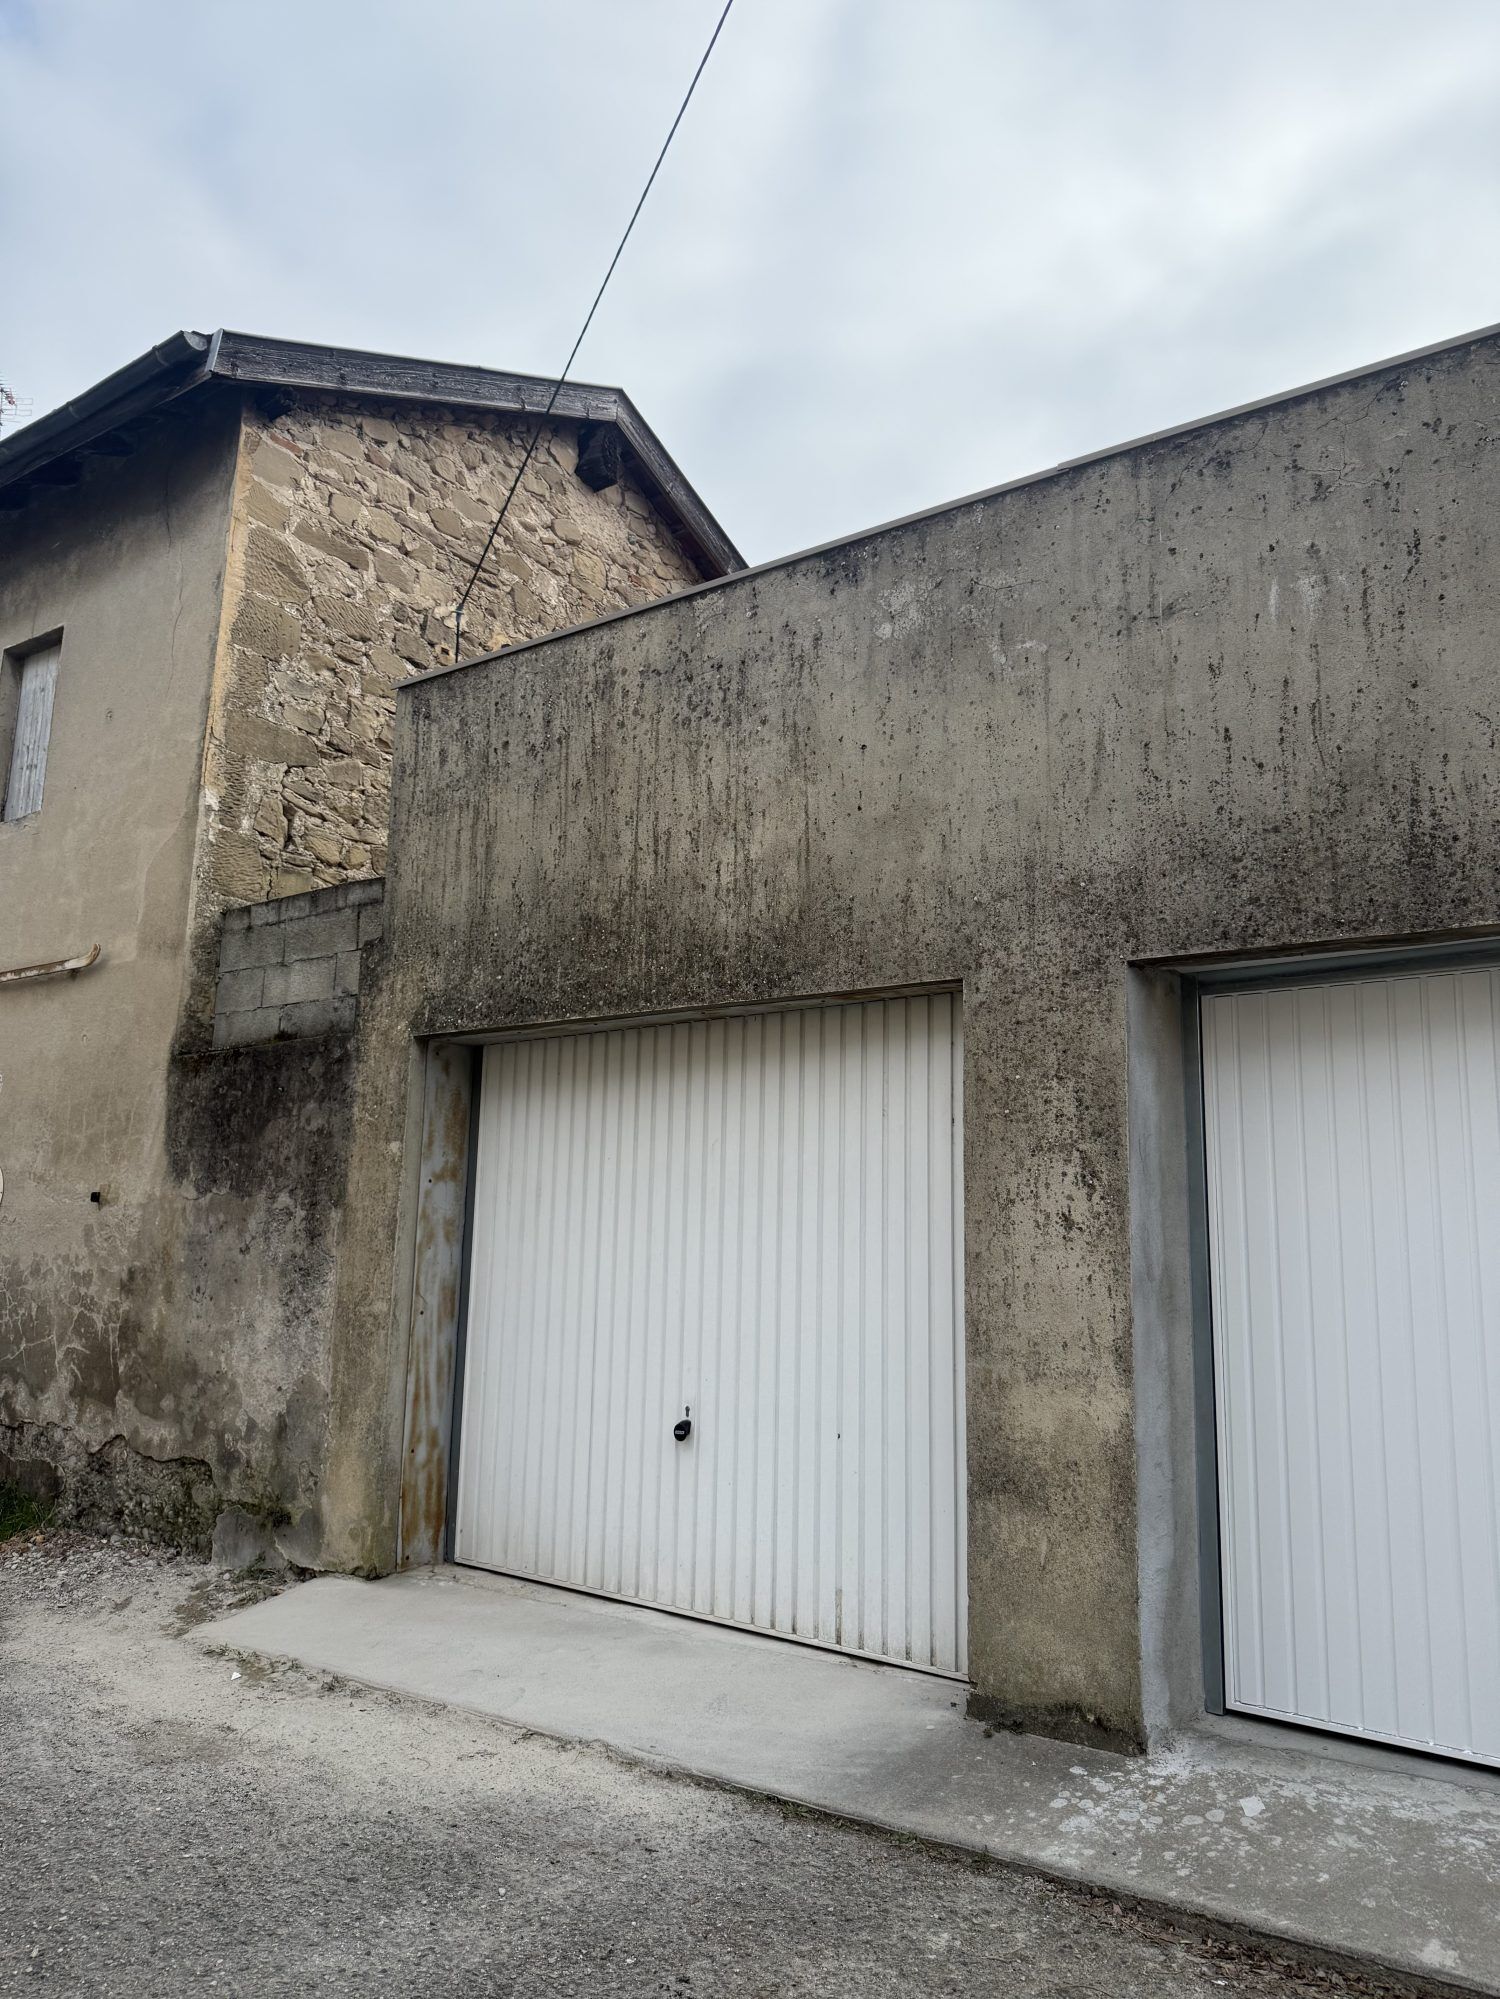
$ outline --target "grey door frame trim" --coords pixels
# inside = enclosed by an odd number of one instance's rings
[[[1183,960],[1158,967],[1178,971],[1186,988],[1190,982],[1198,992],[1279,988],[1301,984],[1326,984],[1396,975],[1470,968],[1500,963],[1500,935],[1489,932],[1467,941],[1449,938],[1428,944],[1419,941],[1314,950],[1293,955],[1250,957],[1230,963]]]
[[[470,1110],[466,1146],[464,1198],[459,1250],[459,1280],[456,1311],[455,1350],[445,1504],[443,1551],[446,1561],[454,1562],[457,1501],[475,1217],[476,1174],[481,1114],[484,1047],[476,1044],[470,1048]]]
[[[1226,962],[1180,961],[1168,967],[1180,976],[1186,1124],[1188,1145],[1189,1273],[1192,1327],[1200,1617],[1205,1712],[1216,1715],[1228,1713],[1224,1648],[1222,1556],[1206,1152],[1202,1066],[1201,1002],[1214,993],[1294,988],[1500,965],[1500,936],[1489,932],[1471,939],[1368,946]],[[1316,1724],[1291,1722],[1279,1725],[1316,1730]]]
[[[1181,981],[1181,999],[1189,1241],[1189,1281],[1192,1334],[1193,1424],[1198,1544],[1199,1623],[1205,1712],[1217,1715],[1226,1713],[1222,1565],[1206,1147],[1201,1038],[1201,985],[1186,976]]]
[[[486,1046],[498,1043],[538,1039],[553,1039],[658,1026],[699,1023],[739,1017],[823,1010],[903,998],[920,998],[951,994],[964,996],[963,978],[951,978],[763,1000],[757,999],[629,1013],[526,1023],[494,1029],[445,1031],[437,1038],[460,1045]]]

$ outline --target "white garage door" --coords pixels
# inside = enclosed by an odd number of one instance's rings
[[[484,1053],[455,1537],[457,1561],[568,1584],[951,1673],[966,1671],[960,1036],[958,999],[943,994],[493,1044]]]
[[[1206,996],[1202,1015],[1227,1705],[1488,1762],[1500,1762],[1500,1421],[1500,973],[1466,969]]]

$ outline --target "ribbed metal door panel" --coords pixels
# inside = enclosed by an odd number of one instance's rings
[[[966,1670],[960,1028],[957,997],[942,994],[498,1043],[484,1052],[455,1540],[456,1559],[957,1674]],[[672,1425],[691,1408],[691,1438],[674,1442]]]
[[[1202,1018],[1227,1701],[1231,1707],[1500,1763],[1500,972],[1485,969],[1381,977],[1205,997]]]

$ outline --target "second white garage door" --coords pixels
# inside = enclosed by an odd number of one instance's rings
[[[1500,1764],[1500,972],[1483,969],[1362,978],[1205,997],[1202,1018],[1227,1703],[1230,1707]]]
[[[458,1561],[582,1587],[954,1674],[966,1671],[960,1021],[957,997],[946,993],[493,1044],[484,1053],[454,1553]]]

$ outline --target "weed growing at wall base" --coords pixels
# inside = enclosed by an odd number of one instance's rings
[[[51,1521],[52,1509],[25,1493],[17,1486],[0,1482],[0,1544],[25,1533],[46,1527]]]

